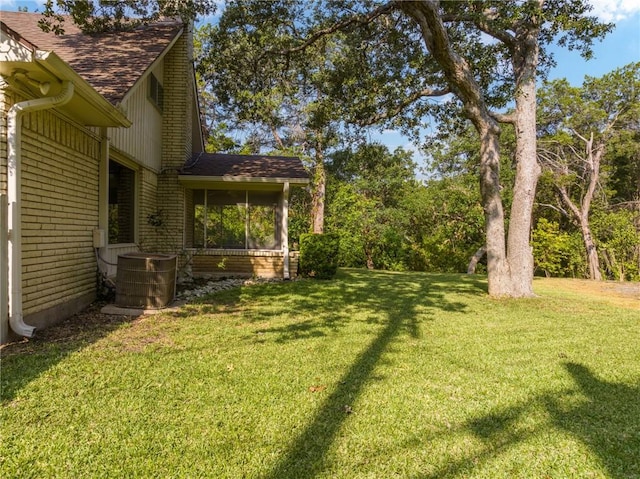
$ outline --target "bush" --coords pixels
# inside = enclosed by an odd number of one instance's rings
[[[300,255],[299,264],[300,274],[305,277],[311,277],[319,279],[331,279],[336,273],[338,265],[339,245],[339,236],[336,234],[302,234],[300,237]]]

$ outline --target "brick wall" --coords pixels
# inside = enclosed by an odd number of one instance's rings
[[[149,169],[143,168],[139,176],[139,195],[138,199],[139,229],[139,243],[142,250],[149,251],[158,250],[158,245],[157,228],[150,223],[150,219],[156,216],[158,212],[157,200],[158,188],[158,179],[156,173]]]
[[[193,275],[201,277],[219,277],[223,276],[236,277],[250,277],[283,278],[283,254],[279,252],[243,250],[230,250],[222,252],[211,250],[203,251],[193,250],[192,269]],[[290,271],[291,278],[297,276],[298,260],[299,256],[298,252],[291,252],[289,255]]]
[[[85,306],[95,298],[96,266],[92,241],[92,230],[98,226],[98,173],[100,146],[99,138],[86,130],[63,119],[49,110],[22,115],[22,197],[23,299],[24,316],[28,323],[40,313],[58,308],[72,314],[68,305],[73,304],[75,309]]]
[[[164,94],[164,105],[162,129],[162,166],[158,181],[158,207],[162,212],[164,222],[161,235],[158,239],[159,251],[175,252],[184,246],[185,191],[178,181],[178,171],[191,155],[192,145],[192,107],[194,100],[191,86],[192,78],[192,33],[187,32],[178,39],[171,50],[165,57],[163,78]]]

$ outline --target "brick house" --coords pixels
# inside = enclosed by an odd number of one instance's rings
[[[194,274],[211,275],[290,276],[295,258],[288,250],[287,213],[289,188],[308,184],[308,176],[298,158],[205,154],[192,58],[192,35],[190,29],[178,21],[163,21],[127,32],[86,35],[67,20],[63,36],[43,32],[37,25],[38,13],[0,12],[0,104],[2,111],[0,130],[0,208],[2,224],[0,230],[0,339],[6,340],[9,324],[16,333],[26,336],[88,306],[96,297],[98,275],[114,276],[118,255],[131,251],[182,252]]]

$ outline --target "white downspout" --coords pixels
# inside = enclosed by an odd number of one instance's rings
[[[8,213],[8,233],[9,243],[8,247],[9,265],[8,283],[9,289],[9,323],[12,330],[21,336],[32,337],[35,331],[34,327],[24,323],[22,305],[22,282],[21,203],[21,116],[25,113],[58,107],[67,103],[73,97],[74,87],[73,82],[66,81],[62,82],[62,90],[57,96],[25,101],[17,103],[10,108],[7,118],[7,191]]]

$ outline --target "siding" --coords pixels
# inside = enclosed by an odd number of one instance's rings
[[[162,151],[162,115],[148,99],[148,77],[138,84],[125,101],[121,105],[127,116],[134,123],[128,128],[108,128],[108,134],[112,146],[133,157],[142,165],[156,172],[160,171],[160,166]],[[163,73],[162,61],[152,72],[162,83]],[[165,104],[167,94],[165,90]]]
[[[0,343],[7,341],[9,328],[8,321],[8,251],[7,225],[8,219],[6,189],[7,138],[6,127],[6,117],[4,113],[0,117]],[[0,109],[3,113],[8,110],[4,89],[0,89]]]
[[[6,194],[7,184],[7,122],[6,114],[11,106],[9,97],[5,93],[4,89],[0,89],[0,109],[3,113],[0,117],[0,194]]]

